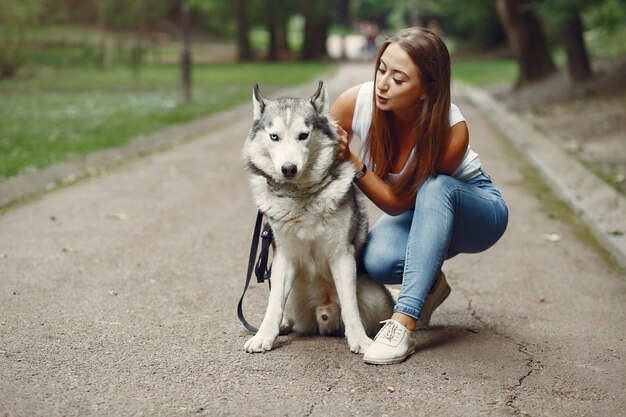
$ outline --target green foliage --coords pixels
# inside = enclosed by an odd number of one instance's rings
[[[460,40],[464,46],[470,46],[480,48],[491,48],[504,42],[505,38],[492,3],[484,0],[466,0],[462,2],[455,0],[421,0],[417,2],[410,0],[380,1],[367,0],[354,0],[354,17],[367,20],[377,20],[382,13],[386,16],[387,27],[394,32],[411,24],[411,19],[417,17],[419,24],[428,26],[433,23],[438,24],[445,36],[450,36]]]
[[[254,64],[195,66],[193,70],[193,103],[184,106],[180,104],[179,70],[178,66],[146,66],[138,79],[126,68],[103,70],[82,68],[43,72],[34,78],[15,81],[0,81],[0,180],[19,173],[36,170],[51,164],[103,149],[121,145],[140,135],[148,134],[174,124],[205,116],[250,99],[253,82],[258,82],[269,96],[276,88],[302,83],[329,70],[325,63],[259,63]]]
[[[584,18],[586,29],[602,28],[609,31],[615,30],[626,23],[626,0],[543,0],[541,1],[535,0],[531,7],[543,18],[547,21],[556,25],[560,25],[570,18],[571,14],[582,13]]]
[[[626,53],[626,24],[622,24],[621,26],[607,28],[601,27],[592,30],[587,33],[586,40],[589,52],[592,56],[613,58],[618,57]]]
[[[170,7],[169,2],[161,0],[92,0],[88,1],[80,0],[46,0],[42,13],[47,23],[76,24],[82,24],[88,21],[94,22],[103,21],[106,27],[112,29],[135,29],[142,25],[148,24],[161,19]]]
[[[588,9],[584,16],[586,25],[589,28],[601,28],[609,32],[618,32],[626,26],[626,0],[605,0],[600,2],[599,2]]]
[[[561,37],[564,23],[574,15],[579,14],[582,18],[585,34],[585,44],[591,56],[613,57],[618,56],[626,52],[626,0],[545,0],[541,1],[535,0],[531,6],[543,19],[552,38],[557,39]],[[560,59],[561,65],[565,63],[564,51],[556,47],[552,54]]]
[[[394,4],[398,4],[403,2],[387,0],[352,0],[351,7],[352,14],[355,19],[375,22],[383,29],[387,27],[387,17],[394,9]]]
[[[203,29],[215,35],[230,37],[234,37],[236,32],[236,23],[234,19],[234,1],[214,0],[210,1],[204,0],[188,0],[190,10],[194,13],[193,26],[198,29]]]
[[[423,18],[435,19],[440,21],[444,34],[463,40],[464,44],[479,48],[492,48],[504,42],[505,38],[492,2],[481,0],[467,0],[460,2],[453,0],[422,0],[420,13]]]

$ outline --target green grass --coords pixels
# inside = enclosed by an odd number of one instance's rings
[[[468,83],[480,86],[505,83],[512,84],[517,80],[519,72],[517,62],[513,59],[480,59],[452,58],[452,73],[453,77]],[[586,44],[591,58],[616,58],[626,53],[626,25],[623,25],[610,32],[600,29],[588,32],[586,36]],[[567,64],[567,58],[565,48],[561,46],[552,49],[551,53],[553,61],[558,68],[564,68]],[[454,51],[454,44],[450,47]]]
[[[491,59],[487,60],[475,59],[452,59],[452,77],[465,82],[480,86],[486,86],[492,84],[500,84],[505,83],[512,84],[517,80],[518,74],[518,67],[516,61],[512,59]]]
[[[177,66],[144,66],[138,74],[134,74],[127,68],[121,67],[105,70],[90,68],[75,68],[63,70],[41,70],[34,76],[18,80],[0,81],[0,180],[25,172],[37,170],[52,164],[80,156],[98,150],[122,145],[136,137],[160,130],[174,124],[205,116],[250,99],[253,82],[258,82],[265,92],[292,85],[296,85],[316,77],[324,78],[331,69],[326,63],[253,63],[245,64],[195,66],[192,76],[193,88],[193,103],[186,105],[180,105],[180,74]]]

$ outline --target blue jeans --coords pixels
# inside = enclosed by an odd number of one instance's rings
[[[450,176],[440,174],[426,179],[417,193],[415,207],[397,216],[383,215],[372,228],[363,251],[363,267],[374,280],[384,284],[403,284],[394,311],[419,319],[424,302],[441,269],[443,261],[461,253],[475,253],[483,251],[495,244],[504,233],[508,222],[508,208],[500,193],[487,174],[482,171],[477,177],[464,182]]]

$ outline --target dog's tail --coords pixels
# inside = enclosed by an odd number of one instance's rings
[[[397,302],[400,293],[400,289],[396,287],[389,286],[385,286],[391,295],[393,299],[394,303]]]

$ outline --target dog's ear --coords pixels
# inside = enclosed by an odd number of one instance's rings
[[[317,90],[310,99],[311,104],[312,104],[316,111],[319,115],[326,114],[329,110],[328,94],[326,90],[323,86],[323,81],[319,81],[318,88]]]
[[[253,90],[253,112],[255,120],[260,118],[265,108],[266,104],[266,98],[261,95],[258,84],[255,83]]]

